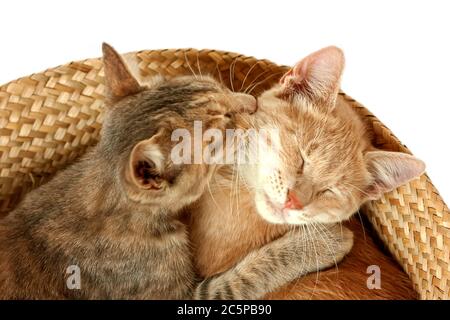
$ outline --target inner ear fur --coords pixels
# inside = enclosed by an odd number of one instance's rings
[[[141,141],[134,146],[131,153],[129,161],[129,172],[133,183],[139,188],[149,190],[151,189],[156,190],[160,189],[163,181],[161,175],[164,165],[164,156],[158,143],[159,135],[155,135],[149,139]]]
[[[331,46],[322,49],[307,56],[299,62],[283,76],[280,80],[283,90],[283,95],[291,97],[295,95],[300,95],[316,103],[329,107],[334,107],[340,86],[340,80],[342,75],[345,62],[344,55],[341,49]]]
[[[418,177],[424,173],[425,169],[425,165],[423,161],[409,154],[398,152],[378,151],[369,151],[364,155],[368,171],[370,172],[373,180],[371,184],[367,189],[366,192],[369,199],[377,199],[381,197],[383,193],[389,192],[398,187]]]

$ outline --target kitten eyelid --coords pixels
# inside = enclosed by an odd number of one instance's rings
[[[225,112],[217,110],[209,110],[208,109],[207,114],[213,118],[219,118],[223,117],[230,118],[232,117],[233,113],[232,111]]]
[[[215,121],[219,120],[221,121],[225,121],[223,120],[227,121],[231,119],[231,117],[229,117],[224,114],[219,114],[221,115],[215,115],[210,117],[210,120]]]
[[[305,159],[301,151],[299,153],[301,160],[301,164],[299,168],[297,170],[297,174],[299,174],[299,175],[303,174],[304,169],[305,165]]]
[[[318,193],[319,197],[321,195],[331,194],[335,194],[334,190],[332,189],[334,188],[329,187],[331,188],[327,188],[323,189],[320,191]]]
[[[217,110],[208,110],[207,109],[206,114],[211,116],[214,117],[223,115],[223,113]]]

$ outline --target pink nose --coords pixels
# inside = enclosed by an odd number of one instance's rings
[[[284,205],[284,208],[291,209],[302,209],[303,207],[302,203],[301,202],[293,190],[289,190],[287,195],[287,199]]]

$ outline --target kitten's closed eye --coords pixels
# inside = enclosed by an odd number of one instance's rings
[[[317,193],[318,196],[332,195],[336,194],[335,193],[332,188],[326,188],[324,189],[323,189],[318,192]]]
[[[305,165],[304,157],[300,154],[301,157],[299,166],[298,167],[297,171],[297,175],[300,176],[303,174]]]
[[[207,115],[214,116],[219,116],[224,115],[221,111],[217,110],[207,110],[206,113]]]

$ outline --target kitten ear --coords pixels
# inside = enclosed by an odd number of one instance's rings
[[[334,106],[340,86],[340,80],[343,70],[345,61],[343,51],[335,46],[330,46],[313,53],[306,57],[298,63],[280,79],[284,92],[289,96],[297,94],[303,95],[314,102],[324,104],[328,106]]]
[[[148,139],[140,142],[132,149],[129,166],[131,181],[139,188],[148,190],[152,189],[157,190],[161,188],[162,179],[160,174],[163,170],[165,158],[161,150],[159,141],[160,136],[157,134]]]
[[[106,92],[107,98],[113,102],[121,99],[125,97],[142,91],[142,88],[137,81],[131,74],[121,56],[110,45],[103,43],[102,45]]]
[[[398,187],[423,174],[425,170],[425,166],[424,162],[408,154],[397,152],[375,151],[370,151],[365,154],[365,159],[368,169],[372,176],[373,180],[372,184],[366,189],[367,196],[369,200],[375,200],[381,197],[383,193],[389,192]]]

